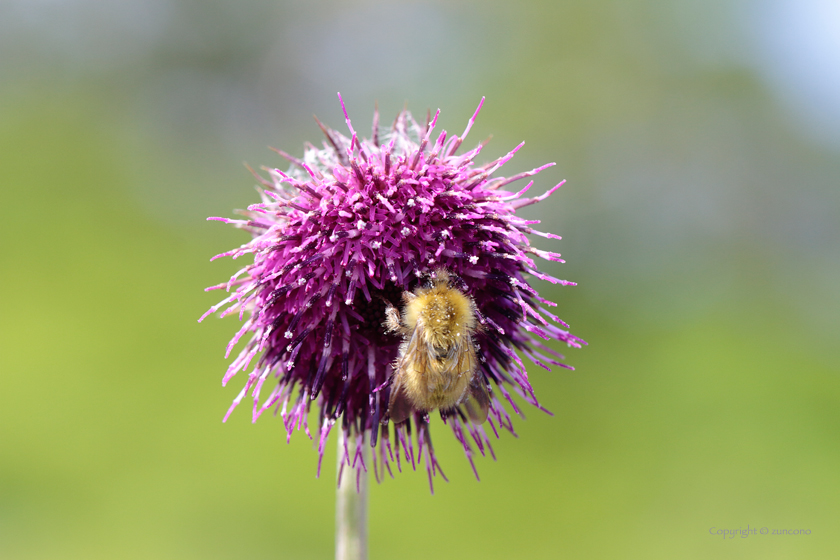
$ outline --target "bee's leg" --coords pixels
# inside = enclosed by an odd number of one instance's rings
[[[402,297],[403,302],[407,305],[409,304],[416,299],[416,295],[410,292],[406,291],[407,292],[403,292]]]
[[[385,315],[386,319],[383,325],[388,333],[403,333],[403,327],[401,323],[399,311],[393,306],[389,304],[386,306]]]

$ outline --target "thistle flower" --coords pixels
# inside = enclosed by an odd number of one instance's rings
[[[475,472],[474,448],[495,458],[485,424],[498,439],[501,428],[515,434],[508,408],[521,415],[511,391],[541,411],[520,354],[547,370],[549,364],[569,368],[543,340],[556,340],[577,348],[586,343],[569,333],[567,325],[545,308],[556,304],[541,298],[526,278],[530,276],[556,284],[574,284],[539,272],[532,256],[563,263],[560,255],[531,247],[528,235],[560,240],[559,236],[532,229],[535,223],[514,215],[519,208],[547,199],[563,182],[537,197],[525,198],[533,180],[518,192],[502,190],[510,183],[533,176],[554,163],[506,178],[493,176],[524,144],[497,160],[481,165],[474,163],[483,146],[456,155],[482,107],[483,98],[461,136],[433,135],[440,110],[422,126],[404,109],[388,130],[381,129],[375,111],[371,139],[362,139],[353,128],[339,94],[350,137],[318,123],[326,138],[321,149],[307,143],[302,160],[277,150],[292,166],[287,172],[267,168],[268,180],[256,173],[262,202],[240,212],[247,219],[212,218],[249,231],[254,239],[240,247],[213,257],[253,255],[254,262],[238,271],[229,281],[207,289],[234,291],[200,318],[224,308],[221,315],[237,312],[244,324],[228,345],[226,357],[246,332],[251,337],[224,375],[223,384],[255,363],[224,419],[250,394],[253,421],[270,408],[281,415],[289,439],[296,428],[311,435],[307,417],[314,400],[318,408],[318,475],[329,433],[338,421],[346,440],[356,441],[342,453],[341,468],[368,469],[361,451],[363,441],[373,446],[373,469],[377,480],[406,464],[424,460],[430,483],[440,469],[431,443],[428,415],[419,413],[391,429],[387,423],[389,382],[401,340],[383,328],[386,304],[399,305],[401,293],[415,289],[432,271],[443,268],[459,278],[464,292],[473,299],[481,328],[475,336],[480,374],[492,389],[488,423],[476,426],[459,408],[439,412],[462,446]],[[264,385],[271,378],[278,380],[265,396]]]

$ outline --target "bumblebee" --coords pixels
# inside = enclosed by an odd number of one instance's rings
[[[490,402],[490,396],[483,375],[479,372],[474,338],[479,326],[476,319],[475,305],[471,298],[452,285],[452,279],[446,270],[440,269],[435,272],[430,286],[403,293],[404,308],[401,313],[389,303],[386,307],[385,330],[403,337],[391,382],[389,405],[389,416],[396,424],[405,421],[414,412],[427,413],[435,409],[450,410],[463,404],[471,421],[479,425],[487,419]]]

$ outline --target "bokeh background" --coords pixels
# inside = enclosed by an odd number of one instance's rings
[[[322,479],[315,479],[316,452],[302,432],[287,445],[280,420],[265,416],[256,426],[242,409],[224,426],[220,421],[242,380],[221,389],[224,345],[236,329],[236,318],[195,321],[217,298],[202,289],[227,277],[239,264],[208,259],[247,240],[243,232],[203,220],[256,202],[252,179],[240,162],[286,167],[267,144],[300,154],[304,140],[321,141],[312,114],[337,128],[344,125],[335,93],[341,90],[357,129],[364,129],[377,99],[386,120],[406,103],[418,115],[441,107],[443,128],[459,134],[482,95],[488,98],[470,142],[493,136],[485,157],[496,157],[526,139],[507,173],[557,161],[536,183],[537,193],[566,178],[569,182],[547,202],[527,210],[565,240],[536,245],[563,253],[569,264],[545,266],[549,273],[578,281],[580,286],[545,290],[588,347],[566,353],[576,371],[532,371],[533,384],[554,418],[532,410],[518,424],[519,440],[505,435],[495,445],[498,461],[478,459],[478,483],[447,428],[434,421],[432,434],[448,477],[430,497],[424,473],[405,473],[371,489],[371,558],[686,558],[835,558],[840,546],[840,47],[840,4],[833,0],[440,1],[0,0],[0,287],[0,557],[12,559],[179,558],[331,558],[333,545],[334,453],[330,449]],[[772,531],[731,540],[710,532],[748,527]],[[774,529],[809,530],[808,535],[771,535]]]

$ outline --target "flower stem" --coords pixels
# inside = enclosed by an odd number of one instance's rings
[[[347,452],[350,458],[350,465],[345,464],[342,470],[342,461],[345,456],[345,433],[339,429],[337,466],[339,477],[336,498],[336,560],[368,560],[368,472],[358,463],[355,469],[351,468],[357,449],[357,442],[361,444],[362,458],[367,467],[369,460],[369,451],[363,437],[359,440],[352,438],[346,440]]]

